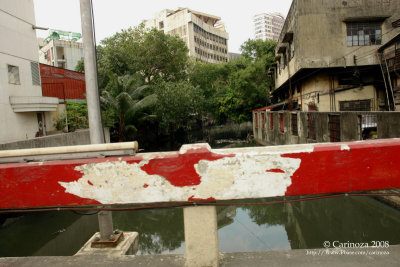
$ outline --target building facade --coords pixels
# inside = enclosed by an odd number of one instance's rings
[[[384,81],[386,89],[387,87],[388,94],[387,98],[391,100],[395,106],[397,111],[400,111],[400,48],[400,33],[389,41],[383,45],[378,49],[378,53],[382,67],[382,71],[385,78]],[[392,23],[393,28],[400,28],[400,19]]]
[[[74,33],[62,31],[50,30],[49,37],[43,40],[39,40],[39,61],[40,63],[62,68],[70,70],[74,70],[79,60],[83,59],[83,44],[77,41],[81,38],[79,33]]]
[[[198,61],[209,63],[217,63],[226,62],[229,60],[228,51],[228,41],[229,37],[222,22],[220,17],[215,16],[192,10],[185,8],[179,8],[175,10],[164,9],[160,12],[152,19],[144,21],[146,28],[155,28],[159,30],[163,30],[166,34],[177,35],[184,40],[189,50],[189,56],[193,57]]]
[[[34,29],[35,23],[33,0],[16,0],[14,1],[0,1],[0,9],[5,12],[0,12],[0,115],[0,143],[29,139],[46,134],[46,125],[51,125],[51,121],[48,120],[50,112],[55,112],[57,108],[58,98],[50,97],[43,97],[42,92],[38,59],[36,30]]]
[[[274,109],[283,109],[309,111],[313,110],[324,111],[371,111],[394,110],[394,102],[386,97],[391,94],[385,86],[382,70],[384,66],[376,51],[383,45],[399,33],[400,29],[393,26],[393,22],[399,19],[400,13],[397,1],[385,0],[349,0],[345,1],[337,0],[323,1],[311,0],[293,0],[276,48],[275,64],[269,73],[275,79],[275,85],[271,92]]]
[[[283,26],[285,21],[285,17],[279,13],[262,13],[256,15],[253,17],[254,27],[254,33],[255,39],[270,40],[278,40]]]

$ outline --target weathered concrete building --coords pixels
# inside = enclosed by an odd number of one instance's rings
[[[37,135],[46,135],[46,125],[52,124],[49,120],[49,112],[57,111],[58,98],[50,97],[43,97],[42,92],[37,50],[38,46],[35,28],[35,22],[33,0],[16,0],[14,1],[0,1],[0,9],[4,12],[0,12],[0,115],[0,143],[15,141],[33,138]]]
[[[49,65],[66,69],[70,70],[74,70],[79,60],[83,59],[83,44],[77,41],[81,38],[81,33],[76,33],[54,30],[50,30],[49,35],[45,40],[39,40],[39,62],[43,64]]]
[[[400,33],[396,36],[378,49],[382,67],[382,71],[385,78],[384,80],[388,93],[388,98],[391,99],[396,107],[396,110],[400,110]],[[400,19],[392,23],[393,28],[400,28]]]
[[[161,11],[152,19],[144,21],[146,27],[161,30],[168,34],[177,35],[183,39],[189,49],[189,55],[195,57],[197,61],[213,63],[227,62],[229,58],[228,53],[228,41],[229,37],[222,22],[220,17],[196,11],[186,8],[179,8],[175,10],[166,9]]]
[[[274,109],[289,109],[307,111],[313,110],[324,111],[369,111],[394,110],[393,100],[390,99],[390,89],[385,87],[379,58],[376,51],[400,32],[400,28],[394,28],[392,23],[400,18],[399,2],[394,0],[294,0],[288,14],[276,48],[275,65],[270,70],[270,74],[275,78],[275,86],[271,91]]]

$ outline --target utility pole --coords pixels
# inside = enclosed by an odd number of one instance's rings
[[[80,0],[81,21],[82,29],[82,34],[84,54],[84,63],[86,87],[88,113],[90,136],[91,144],[98,144],[105,143],[104,135],[101,117],[99,91],[98,87],[95,46],[92,10],[92,0]],[[100,238],[102,242],[113,238],[113,228],[112,215],[111,211],[101,211],[98,215]]]

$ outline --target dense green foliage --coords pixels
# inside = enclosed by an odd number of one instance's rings
[[[77,63],[77,65],[75,67],[75,71],[79,72],[84,73],[84,60],[82,57]]]
[[[177,131],[185,132],[202,125],[205,121],[209,124],[221,124],[228,121],[239,122],[251,120],[251,110],[268,104],[268,89],[271,83],[270,78],[265,74],[273,61],[275,41],[248,40],[241,47],[242,57],[231,62],[216,64],[207,64],[195,61],[188,56],[188,50],[184,41],[177,36],[168,35],[155,29],[148,30],[141,25],[117,33],[101,42],[97,49],[99,87],[101,91],[103,118],[107,126],[112,126],[117,133],[119,141],[150,138],[158,140],[160,136],[174,137]],[[83,60],[77,67],[76,71],[83,71]],[[147,135],[141,129],[146,129]]]
[[[118,126],[118,141],[124,141],[127,139],[133,138],[137,130],[136,125],[152,119],[153,115],[147,113],[155,104],[157,100],[156,94],[151,94],[148,85],[142,85],[142,80],[140,76],[136,75],[129,75],[119,76],[111,73],[110,75],[110,79],[105,89],[102,94],[101,100],[103,108],[107,111],[111,118]]]
[[[87,112],[87,104],[84,102],[76,102],[66,101],[66,108],[67,112],[59,115],[55,118],[53,126],[58,130],[63,130],[66,128],[72,132],[78,129],[85,129],[89,127],[88,123]]]

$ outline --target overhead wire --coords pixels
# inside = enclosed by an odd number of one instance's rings
[[[320,195],[309,197],[304,198],[302,197],[293,199],[289,199],[277,200],[265,202],[247,202],[225,201],[217,202],[213,201],[189,202],[172,202],[169,204],[162,204],[141,206],[129,207],[61,207],[41,208],[19,209],[14,209],[0,210],[0,214],[9,213],[39,212],[50,211],[119,211],[123,211],[144,210],[148,209],[169,208],[173,208],[191,206],[204,206],[208,205],[217,206],[249,206],[281,204],[309,201],[331,198],[346,197],[365,197],[394,196],[400,196],[400,193],[342,193],[338,194],[332,194]]]

